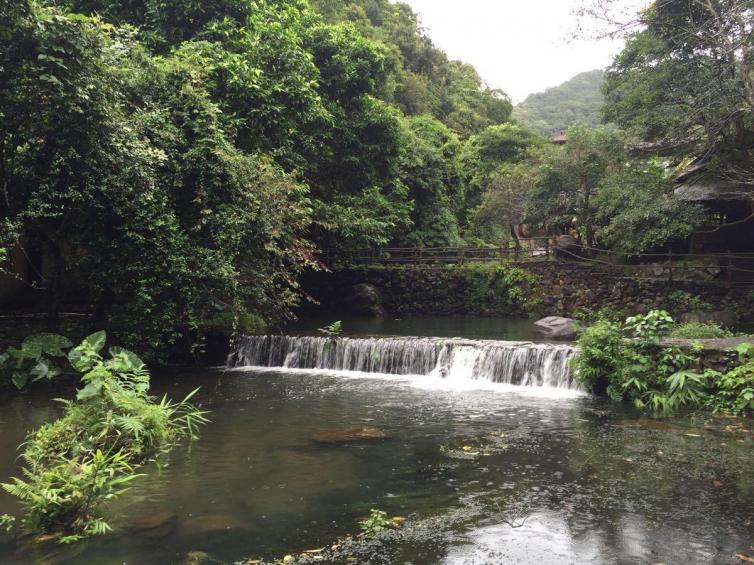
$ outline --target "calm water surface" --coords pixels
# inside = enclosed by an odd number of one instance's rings
[[[631,411],[584,396],[489,386],[487,390],[445,390],[406,379],[356,378],[324,374],[210,370],[172,374],[156,380],[155,389],[177,397],[200,385],[199,402],[212,412],[212,423],[204,428],[200,441],[177,448],[159,467],[152,465],[132,490],[112,508],[116,534],[62,549],[53,545],[24,546],[9,541],[0,547],[0,563],[37,563],[136,564],[187,563],[188,553],[202,551],[221,563],[281,556],[331,544],[336,538],[358,532],[357,521],[375,508],[409,518],[404,532],[395,532],[345,556],[322,562],[487,564],[492,563],[736,563],[735,553],[754,554],[754,445],[750,422],[731,419],[644,420]],[[15,450],[24,432],[56,415],[48,399],[25,396],[3,401],[0,407],[0,475],[4,480],[16,473]],[[380,428],[386,438],[342,444],[320,443],[317,435],[358,426]],[[0,493],[0,513],[14,511],[12,498]]]
[[[381,318],[345,317],[335,314],[330,316],[311,317],[294,322],[286,329],[287,333],[317,334],[317,329],[338,320],[342,321],[343,334],[350,337],[377,336],[461,337],[469,339],[503,340],[512,341],[542,340],[533,330],[533,320],[509,318],[483,318],[471,316],[418,316],[402,318],[385,317]]]

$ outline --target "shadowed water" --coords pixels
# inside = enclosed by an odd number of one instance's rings
[[[400,377],[355,378],[342,375],[234,370],[175,374],[158,380],[155,387],[176,397],[202,385],[199,401],[213,414],[199,441],[176,449],[159,469],[154,466],[112,510],[116,534],[62,549],[45,543],[31,549],[8,542],[0,547],[1,563],[181,563],[190,552],[203,551],[222,563],[247,558],[270,558],[328,545],[337,537],[358,531],[357,521],[375,507],[410,519],[405,531],[351,550],[359,563],[735,563],[735,552],[751,553],[754,471],[750,423],[729,419],[645,420],[632,412],[568,391],[488,384],[485,390],[443,390]],[[0,473],[5,478],[16,472],[13,457],[22,432],[53,416],[48,400],[21,397],[2,403],[0,414]],[[378,428],[386,436],[366,441],[321,441],[355,427]],[[11,497],[1,494],[0,513],[14,510]]]

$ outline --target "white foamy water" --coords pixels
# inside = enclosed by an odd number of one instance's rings
[[[579,387],[572,377],[569,363],[578,350],[570,345],[459,339],[401,337],[389,338],[335,338],[300,336],[252,336],[241,338],[227,360],[227,368],[258,368],[336,375],[353,378],[372,377],[399,379],[413,386],[446,390],[516,390],[533,389],[578,392]]]

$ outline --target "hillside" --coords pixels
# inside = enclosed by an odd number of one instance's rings
[[[530,95],[527,99],[515,107],[513,115],[515,119],[542,134],[551,135],[579,122],[592,126],[599,124],[600,120],[600,110],[603,103],[603,97],[600,89],[604,81],[604,72],[600,70],[595,70],[579,74],[559,86],[550,88],[543,92]]]

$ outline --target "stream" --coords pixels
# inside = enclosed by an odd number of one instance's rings
[[[233,563],[276,558],[333,545],[337,539],[360,532],[358,522],[376,508],[407,519],[403,527],[372,539],[343,544],[347,551],[320,554],[317,563],[429,564],[562,563],[741,563],[735,554],[754,555],[754,440],[751,421],[699,413],[659,419],[588,395],[559,380],[513,384],[517,378],[493,376],[522,370],[514,363],[482,375],[472,370],[455,379],[431,371],[371,370],[340,366],[249,367],[238,354],[233,368],[174,370],[154,377],[154,392],[178,398],[201,386],[196,401],[211,412],[211,423],[202,429],[200,440],[176,448],[170,455],[147,467],[130,491],[110,507],[115,533],[70,546],[5,540],[0,545],[0,563],[81,563],[92,564]],[[58,410],[46,396],[29,394],[0,400],[0,476],[4,480],[17,473],[16,449],[25,432],[56,416]],[[525,339],[525,334],[495,336],[483,332],[461,337],[481,340],[483,351],[492,338]],[[0,513],[17,512],[13,498],[0,492]],[[428,351],[440,351],[447,340],[438,340]]]

